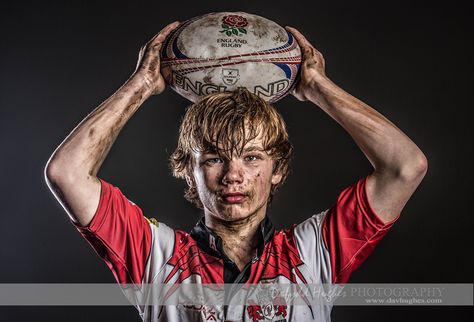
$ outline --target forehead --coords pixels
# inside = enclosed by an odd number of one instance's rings
[[[221,144],[213,145],[193,152],[194,156],[200,156],[206,154],[220,154],[229,156],[232,155],[240,155],[240,150],[236,149],[232,151],[227,150],[226,147]],[[255,138],[248,141],[242,148],[242,153],[253,151],[265,151],[263,139],[261,135]]]

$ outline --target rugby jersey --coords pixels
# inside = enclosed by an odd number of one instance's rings
[[[253,298],[239,306],[217,305],[147,305],[143,298],[153,296],[153,292],[143,293],[129,288],[130,284],[138,286],[155,283],[170,285],[197,284],[241,284],[245,285],[262,284],[342,284],[347,282],[352,272],[359,267],[370,254],[395,221],[384,224],[371,207],[367,197],[365,177],[341,192],[332,208],[316,214],[299,224],[280,230],[275,229],[268,215],[261,223],[259,231],[259,244],[254,257],[241,272],[223,251],[221,238],[205,225],[202,217],[190,233],[170,228],[166,224],[145,217],[140,207],[126,198],[120,189],[101,179],[101,196],[95,216],[87,227],[75,226],[109,267],[120,285],[127,285],[123,292],[138,311],[144,321],[309,321],[330,321],[331,305],[320,301],[305,300],[305,305],[288,305],[281,296],[263,301]]]

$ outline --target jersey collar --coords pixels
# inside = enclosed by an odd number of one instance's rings
[[[228,259],[223,250],[222,239],[211,229],[205,225],[205,220],[203,216],[192,230],[190,234],[192,238],[196,241],[201,249],[213,256],[220,258]],[[259,241],[257,252],[257,256],[260,257],[263,252],[264,246],[272,239],[274,232],[274,227],[271,221],[267,215],[260,224],[260,228]]]

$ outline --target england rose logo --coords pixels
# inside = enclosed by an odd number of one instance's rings
[[[238,35],[241,33],[246,34],[247,30],[243,27],[247,27],[248,23],[247,19],[241,16],[237,15],[228,15],[223,17],[222,22],[222,28],[224,29],[219,32],[224,33],[228,36],[234,35]]]

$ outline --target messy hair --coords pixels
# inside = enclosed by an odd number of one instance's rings
[[[264,150],[274,159],[273,173],[279,173],[283,176],[281,182],[272,186],[268,202],[270,202],[275,192],[284,182],[289,172],[293,148],[289,141],[285,123],[281,115],[268,103],[256,95],[244,88],[240,88],[232,92],[222,92],[210,94],[188,107],[180,126],[178,143],[176,149],[170,158],[170,165],[173,175],[178,178],[192,177],[193,165],[193,152],[213,151],[219,155],[229,159],[234,155],[242,155],[245,144],[261,135]],[[204,208],[195,187],[188,187],[185,193],[185,198],[200,208]]]

